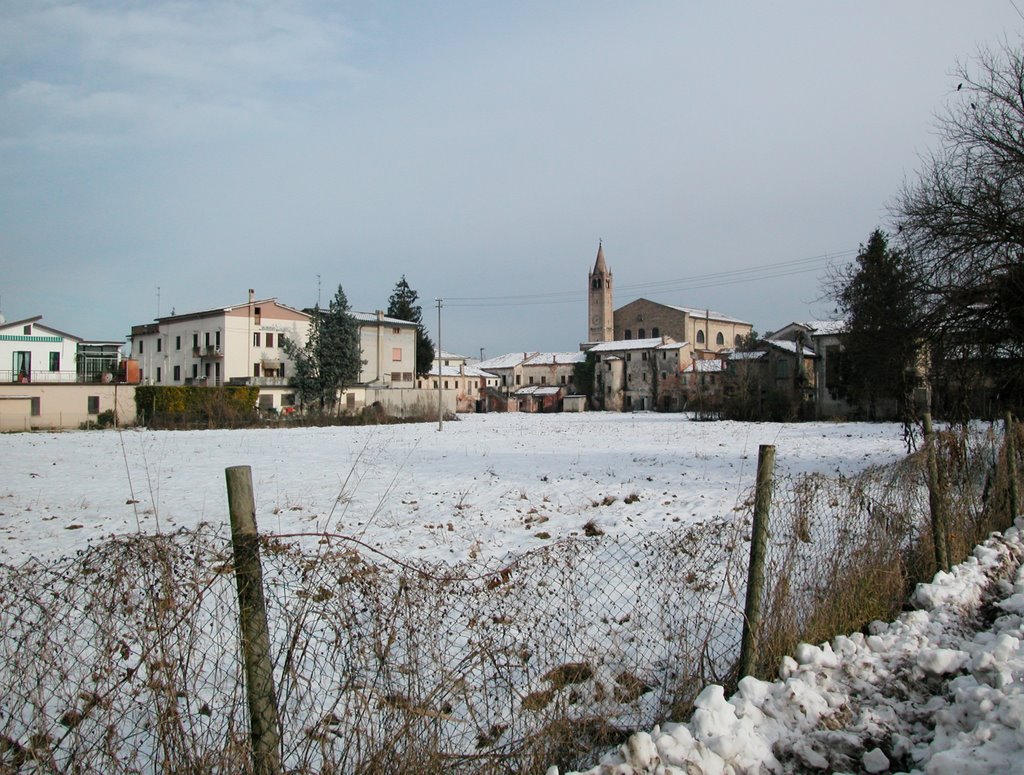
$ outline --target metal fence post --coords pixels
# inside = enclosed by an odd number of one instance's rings
[[[938,439],[933,427],[930,413],[926,412],[922,416],[926,442],[927,470],[931,523],[935,558],[938,568],[948,572],[950,568],[950,563],[947,526],[944,512],[938,466],[938,452],[937,447]]]
[[[1018,515],[1018,483],[1017,452],[1015,438],[1015,427],[1012,413],[1007,411],[1005,415],[1004,433],[1007,462],[1008,488],[1008,498],[1010,507],[1009,524],[1012,524]]]
[[[253,765],[256,775],[278,775],[281,771],[279,723],[270,649],[269,633],[263,587],[250,465],[225,468],[239,609],[239,616],[251,734]]]
[[[752,673],[758,653],[761,619],[761,607],[764,583],[764,564],[767,544],[775,458],[775,445],[760,445],[758,458],[753,525],[744,614],[744,620],[738,676],[743,677]]]

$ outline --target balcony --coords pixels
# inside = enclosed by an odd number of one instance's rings
[[[194,358],[211,359],[223,359],[224,356],[223,347],[214,345],[207,345],[205,346],[192,348]]]
[[[76,371],[54,371],[33,369],[30,375],[23,376],[13,370],[0,370],[0,382],[7,383],[72,383],[97,381],[93,379],[87,379],[85,375],[80,374]]]
[[[290,383],[290,378],[286,377],[276,377],[262,376],[260,377],[244,377],[230,378],[227,383],[230,385],[268,387],[288,387]]]

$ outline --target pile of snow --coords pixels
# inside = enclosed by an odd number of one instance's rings
[[[669,724],[636,734],[587,773],[591,775],[676,775],[810,771],[927,773],[934,775],[1024,772],[1024,575],[1020,562],[1024,552],[1023,519],[1003,535],[995,534],[951,573],[938,573],[932,583],[919,585],[912,602],[919,607],[890,624],[874,622],[867,633],[839,637],[821,647],[803,644],[782,663],[779,681],[769,682],[744,677],[735,695],[727,700],[721,686],[708,686],[697,699],[690,723]]]

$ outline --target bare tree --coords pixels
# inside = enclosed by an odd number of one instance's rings
[[[961,413],[993,410],[994,406],[967,405],[980,390],[1002,405],[1020,406],[1024,383],[1024,122],[1024,51],[1006,41],[997,49],[982,49],[975,58],[959,64],[954,73],[959,82],[951,105],[939,118],[940,147],[924,158],[918,180],[907,182],[891,207],[898,235],[912,261],[927,316],[934,376],[940,385],[945,384],[957,405],[946,408]]]

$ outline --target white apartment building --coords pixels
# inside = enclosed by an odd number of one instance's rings
[[[310,317],[308,313],[279,303],[275,298],[256,300],[251,289],[248,301],[242,304],[158,318],[154,323],[133,326],[131,332],[132,357],[139,363],[141,383],[159,385],[254,385],[260,388],[259,406],[266,409],[278,409],[295,404],[294,391],[289,385],[295,367],[284,348],[285,341],[306,343]],[[349,408],[362,405],[366,387],[414,387],[416,324],[387,317],[380,312],[371,314],[354,312],[359,328],[363,362],[358,384],[343,400]]]

